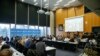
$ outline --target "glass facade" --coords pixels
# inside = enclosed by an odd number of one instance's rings
[[[10,36],[10,25],[8,24],[2,24],[1,22],[0,27],[0,36],[7,37],[5,36]]]

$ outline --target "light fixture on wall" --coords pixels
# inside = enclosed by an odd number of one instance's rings
[[[46,15],[50,15],[50,10],[49,12],[50,5],[49,4],[49,0],[48,1],[48,8],[46,12],[45,13]]]
[[[41,9],[36,12],[40,14],[46,13],[45,12],[42,8],[43,3],[42,5],[43,1],[41,0]]]

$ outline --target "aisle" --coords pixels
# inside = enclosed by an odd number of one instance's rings
[[[56,56],[79,56],[82,52],[82,50],[80,48],[79,51],[75,52],[68,51],[59,49],[58,49],[56,51]]]

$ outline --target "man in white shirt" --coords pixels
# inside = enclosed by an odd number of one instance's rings
[[[52,41],[56,41],[56,38],[53,34],[52,39]]]

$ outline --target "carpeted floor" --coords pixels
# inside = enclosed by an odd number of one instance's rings
[[[79,56],[82,52],[84,50],[79,49],[79,50],[75,52],[64,50],[57,49],[56,52],[56,56]]]

